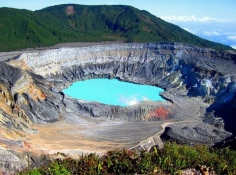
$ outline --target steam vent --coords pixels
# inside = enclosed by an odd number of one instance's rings
[[[92,46],[28,51],[4,60],[0,61],[0,156],[3,163],[8,165],[9,170],[17,170],[38,163],[41,154],[53,154],[60,152],[74,156],[83,153],[95,152],[99,154],[112,149],[121,148],[144,150],[149,150],[155,145],[161,148],[163,139],[170,139],[181,143],[194,144],[203,143],[211,146],[218,145],[235,137],[236,129],[235,125],[236,115],[236,54],[232,52],[216,51],[178,43],[156,43],[140,44],[132,43],[122,44],[96,45]],[[80,99],[74,99],[66,95],[62,91],[76,81],[95,78],[101,78],[118,79],[122,81],[156,86],[165,89],[160,95],[167,101],[148,101],[125,107],[108,105],[96,102],[87,102]],[[70,8],[68,12],[72,13]]]

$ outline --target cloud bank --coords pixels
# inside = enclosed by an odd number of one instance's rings
[[[236,49],[236,45],[231,45],[232,48]]]
[[[228,39],[231,40],[236,41],[236,35],[232,35],[234,36],[228,36]]]
[[[235,20],[231,20],[221,19],[214,18],[206,16],[204,17],[196,17],[195,15],[187,16],[179,16],[174,15],[170,16],[161,16],[162,19],[167,21],[176,22],[200,22],[198,23],[214,22],[221,23],[236,22]]]
[[[222,17],[224,16],[218,18],[206,16],[202,17],[197,16],[193,15],[188,16],[188,15],[174,15],[170,16],[159,16],[164,20],[173,23],[179,26],[189,32],[202,38],[215,42],[220,43],[231,46],[231,47],[235,48],[236,44],[236,27],[235,29],[236,23],[236,18],[231,16],[227,17]]]

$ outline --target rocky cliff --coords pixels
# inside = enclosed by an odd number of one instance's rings
[[[72,107],[72,103],[77,105],[80,110],[87,111],[89,115],[95,117],[124,118],[131,120],[144,120],[146,114],[137,117],[137,113],[148,112],[140,106],[134,111],[135,119],[129,114],[122,114],[134,107],[122,108],[109,106],[110,110],[106,110],[106,105],[98,104],[91,104],[76,100],[72,100],[61,93],[61,90],[68,86],[73,82],[80,80],[100,77],[115,78],[126,81],[142,84],[147,84],[161,87],[167,90],[161,95],[172,103],[166,103],[164,108],[171,108],[170,110],[178,111],[178,115],[174,112],[169,112],[168,118],[193,118],[197,116],[203,117],[205,113],[198,109],[194,110],[186,106],[189,104],[184,104],[185,110],[179,110],[184,106],[175,100],[181,100],[185,103],[183,98],[188,97],[191,102],[191,97],[198,98],[193,103],[205,103],[201,106],[211,106],[211,108],[218,108],[231,101],[235,93],[235,55],[225,52],[219,52],[212,50],[207,50],[192,46],[174,43],[153,43],[149,44],[121,44],[102,46],[95,46],[79,48],[65,48],[35,53],[26,53],[7,63],[12,66],[30,72],[41,85],[47,83],[46,87],[53,93],[60,94],[61,101],[57,102],[59,107],[68,106]],[[20,86],[16,84],[11,93],[16,94],[17,88],[26,87],[22,82]],[[94,105],[98,106],[102,105],[105,110],[101,112],[100,108],[93,108]],[[46,93],[44,99],[40,96],[40,100],[44,102],[47,96]],[[150,109],[152,105],[141,104],[146,107]],[[124,111],[116,116],[117,110]],[[23,75],[19,80],[24,80]],[[54,115],[50,118],[58,118]],[[31,97],[35,99],[39,97]],[[200,111],[199,115],[196,114]],[[110,112],[115,110],[116,112]],[[65,104],[70,103],[70,105]],[[186,114],[181,113],[186,112]],[[175,113],[175,115],[170,114]]]
[[[183,143],[205,143],[212,145],[221,141],[235,134],[236,131],[233,123],[235,119],[236,64],[235,66],[236,54],[227,52],[223,52],[177,43],[158,43],[140,44],[133,43],[129,44],[121,44],[101,45],[84,47],[55,49],[22,54],[0,64],[0,81],[1,117],[0,124],[7,131],[0,134],[11,133],[10,139],[14,137],[23,138],[25,133],[31,134],[35,132],[31,127],[32,123],[53,123],[60,120],[65,120],[72,113],[78,116],[85,117],[108,119],[112,122],[117,120],[127,122],[131,121],[146,122],[159,122],[170,121],[176,124],[169,125],[161,138],[168,139],[173,139]],[[98,77],[113,78],[140,84],[146,84],[160,87],[166,89],[161,95],[168,101],[164,102],[145,102],[132,106],[124,107],[107,105],[94,102],[87,102],[80,99],[73,99],[62,92],[63,89],[69,86],[75,81],[94,78]]]

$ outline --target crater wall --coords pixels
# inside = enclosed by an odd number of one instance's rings
[[[57,105],[61,110],[64,106],[68,111],[76,111],[78,114],[95,117],[103,117],[130,120],[153,120],[165,118],[186,119],[203,118],[212,114],[212,110],[216,111],[232,101],[236,90],[235,73],[235,62],[236,58],[235,54],[196,47],[179,43],[151,43],[145,44],[132,43],[128,44],[116,44],[84,47],[55,49],[32,53],[25,53],[7,63],[12,66],[30,72],[41,84],[41,85],[50,89],[50,93],[60,94],[63,100],[57,100]],[[130,107],[124,108],[113,106],[108,106],[97,103],[88,103],[81,100],[76,100],[64,95],[61,90],[67,87],[73,82],[80,80],[99,77],[114,78],[135,83],[158,86],[165,89],[165,92],[161,95],[169,101],[166,103],[145,103]],[[155,111],[158,107],[162,107],[168,111],[166,117],[155,116]],[[52,119],[57,117],[48,117]]]
[[[68,86],[73,82],[80,80],[99,77],[116,78],[124,81],[128,81],[136,83],[153,85],[163,87],[166,91],[162,96],[173,102],[174,100],[169,92],[172,88],[176,93],[183,93],[190,97],[199,97],[209,104],[212,104],[212,108],[221,106],[229,102],[233,99],[236,88],[235,77],[235,55],[228,52],[222,52],[176,43],[161,43],[139,44],[117,44],[101,46],[95,46],[75,48],[67,48],[57,49],[36,53],[26,53],[21,55],[16,59],[9,62],[12,66],[21,68],[32,71],[35,74],[40,75],[49,81],[53,86],[52,88],[59,91]]]
[[[10,134],[19,136],[19,132],[26,133],[31,133],[35,132],[31,128],[31,123],[50,123],[65,119],[70,114],[86,117],[109,119],[111,122],[115,120],[124,121],[150,122],[163,121],[173,121],[175,124],[169,126],[164,133],[163,138],[174,139],[187,143],[199,143],[206,142],[212,144],[219,142],[235,134],[235,129],[234,124],[235,118],[236,64],[236,54],[229,52],[218,51],[196,47],[179,43],[150,43],[144,44],[132,43],[126,44],[117,44],[90,46],[86,47],[66,48],[55,49],[22,54],[0,64],[0,83],[1,115],[5,116],[4,122],[1,122],[1,127],[6,129],[6,133],[11,127]],[[162,87],[166,90],[160,95],[168,101],[164,102],[145,102],[132,106],[126,107],[112,106],[94,102],[87,102],[80,99],[74,99],[63,94],[62,90],[70,85],[75,81],[100,77],[109,78],[115,78],[123,81],[127,81],[140,84],[145,84]]]

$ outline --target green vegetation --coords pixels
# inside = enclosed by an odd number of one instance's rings
[[[181,171],[187,168],[194,168],[199,169],[202,164],[210,168],[210,171],[214,171],[218,174],[236,174],[236,151],[233,151],[226,148],[224,149],[213,149],[206,146],[201,145],[195,146],[179,145],[175,143],[166,143],[162,150],[158,150],[155,148],[151,153],[145,152],[139,153],[135,151],[125,150],[116,150],[107,152],[106,154],[100,157],[95,154],[91,154],[83,156],[78,160],[67,158],[63,160],[57,160],[53,162],[47,167],[42,167],[37,169],[31,170],[26,170],[18,174],[23,175],[58,174],[62,175],[73,174],[144,174],[181,174]]]
[[[70,4],[49,7],[35,12],[27,10],[23,10],[8,8],[0,8],[0,51],[7,51],[32,47],[48,46],[64,42],[82,42],[89,41],[93,42],[102,41],[116,41],[116,40],[128,42],[163,42],[167,41],[172,42],[180,42],[198,46],[212,48],[220,50],[227,50],[232,48],[228,46],[202,39],[186,31],[175,25],[166,22],[146,11],[142,11],[130,6],[119,5],[111,6],[91,6]]]

